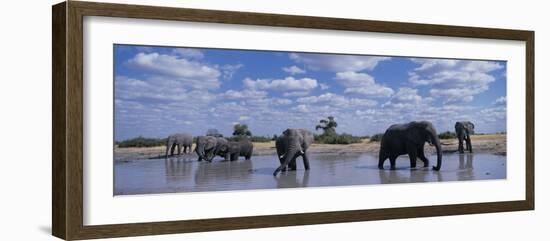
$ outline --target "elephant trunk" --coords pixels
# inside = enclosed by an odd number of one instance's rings
[[[300,148],[293,145],[291,145],[286,153],[279,157],[283,160],[278,168],[274,171],[273,175],[275,176],[289,164],[294,158],[298,153],[302,153],[304,152]]]
[[[433,166],[433,170],[438,171],[439,171],[441,167],[442,157],[442,153],[441,144],[438,137],[436,133],[435,132],[431,134],[432,142],[435,145],[437,154],[437,162],[436,166]]]
[[[171,142],[168,138],[166,145],[166,149],[165,156],[167,159],[169,152],[169,150],[170,152],[173,144],[172,141]]]
[[[199,156],[204,158],[205,156],[205,154],[204,145],[198,145],[197,147],[197,151]]]

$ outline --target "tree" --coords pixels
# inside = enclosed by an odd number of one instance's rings
[[[235,124],[234,126],[234,130],[233,135],[236,136],[252,136],[252,134],[250,130],[249,130],[247,125],[245,124]]]
[[[329,116],[327,119],[323,119],[319,121],[321,123],[315,127],[316,130],[321,129],[323,130],[323,134],[321,135],[328,136],[336,135],[336,129],[337,125],[338,125],[333,116]]]
[[[220,132],[216,129],[208,129],[206,133],[206,136],[221,137],[223,137],[223,135],[219,133]]]

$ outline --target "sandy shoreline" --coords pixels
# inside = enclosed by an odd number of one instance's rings
[[[309,153],[332,153],[337,154],[360,153],[371,153],[377,155],[379,150],[380,142],[372,142],[368,139],[365,139],[360,143],[345,145],[319,144],[313,144],[308,150]],[[472,147],[475,153],[489,153],[499,155],[506,155],[506,134],[492,134],[490,135],[476,135],[472,136]],[[114,151],[115,157],[115,161],[125,161],[141,159],[148,159],[164,157],[165,149],[164,145],[155,147],[137,148],[121,148],[115,147]],[[275,145],[275,141],[270,142],[254,143],[254,155],[276,155]],[[443,152],[448,153],[457,152],[458,146],[458,139],[445,139],[441,140]],[[435,148],[426,145],[426,152],[431,153],[435,152]]]

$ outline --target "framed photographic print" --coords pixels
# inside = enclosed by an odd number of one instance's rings
[[[361,221],[525,210],[534,210],[534,32],[530,31],[238,12],[68,1],[53,6],[53,181],[53,235],[68,240]]]

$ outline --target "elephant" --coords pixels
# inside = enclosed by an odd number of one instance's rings
[[[292,170],[296,170],[296,157],[302,156],[303,161],[305,169],[309,171],[309,160],[307,152],[308,147],[312,144],[314,140],[314,136],[310,131],[303,129],[288,129],[283,132],[283,134],[277,138],[276,142],[276,146],[277,154],[279,159],[280,165],[274,172],[273,175],[276,176],[281,171],[286,171],[287,166]]]
[[[214,152],[214,156],[218,155],[219,156],[224,157],[224,160],[228,160],[229,159],[227,154],[228,152],[229,144],[228,140],[222,137],[216,137],[216,146]]]
[[[456,122],[455,125],[455,131],[459,142],[459,146],[458,149],[460,154],[464,153],[464,149],[463,142],[464,140],[466,143],[467,150],[471,153],[472,153],[472,149],[470,135],[475,133],[474,132],[474,127],[475,127],[473,123],[469,121],[464,121],[460,122]]]
[[[411,168],[415,168],[416,166],[417,157],[423,161],[425,167],[429,167],[429,162],[424,153],[424,146],[425,142],[435,146],[437,153],[437,165],[431,168],[436,171],[439,171],[441,167],[442,155],[441,145],[436,130],[430,121],[422,121],[416,122],[414,121],[406,124],[395,124],[389,127],[382,136],[380,147],[378,168],[383,169],[384,162],[388,157],[390,160],[391,170],[395,170],[396,160],[399,155],[409,154]]]
[[[203,159],[209,162],[211,162],[215,155],[216,155],[216,151],[218,142],[218,138],[211,136],[200,136],[196,138],[196,143],[195,152],[197,153],[199,162],[203,160]]]
[[[253,145],[251,141],[247,139],[242,139],[244,140],[229,142],[228,149],[226,156],[227,155],[226,159],[228,159],[231,161],[239,160],[238,159],[239,156],[244,156],[246,160],[250,160],[253,152]]]
[[[192,135],[184,133],[180,133],[182,134],[175,134],[168,136],[166,144],[166,149],[165,156],[168,157],[168,154],[170,150],[170,155],[174,155],[175,148],[177,147],[177,154],[180,155],[181,153],[181,149],[183,146],[183,153],[191,152],[191,148],[193,140],[193,139]]]

